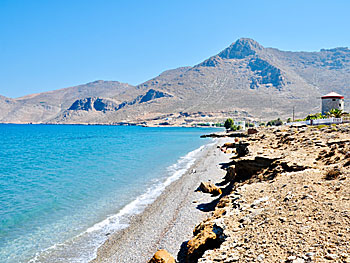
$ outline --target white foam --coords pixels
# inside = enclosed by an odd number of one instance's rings
[[[63,243],[56,244],[45,250],[44,253],[50,254],[50,250],[52,251],[58,249],[64,251],[68,246],[81,238],[85,240],[84,244],[90,243],[85,249],[78,247],[82,250],[77,257],[73,258],[58,260],[54,262],[63,262],[67,260],[70,262],[88,262],[96,257],[98,247],[102,245],[107,239],[107,235],[127,227],[129,219],[132,215],[140,214],[149,204],[153,203],[156,199],[165,189],[165,188],[185,174],[194,163],[198,154],[206,147],[212,146],[215,142],[200,147],[197,149],[180,158],[176,163],[167,168],[168,177],[164,181],[158,182],[154,185],[148,188],[145,193],[139,196],[133,201],[122,208],[117,214],[110,216],[104,220],[95,224],[84,232],[70,240],[67,245]],[[41,262],[42,253],[38,253],[30,262]],[[87,242],[84,237],[90,238],[94,238],[93,243]]]

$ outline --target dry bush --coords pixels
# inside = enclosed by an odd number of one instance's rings
[[[333,180],[337,178],[341,175],[341,171],[339,169],[335,168],[334,169],[328,170],[325,176],[325,179],[328,180]]]

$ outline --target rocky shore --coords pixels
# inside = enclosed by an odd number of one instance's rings
[[[246,138],[221,138],[216,141],[216,146],[206,150],[189,173],[176,182],[132,224],[129,229],[107,242],[95,262],[226,262],[350,262],[350,124],[336,125],[338,126],[264,128]],[[243,154],[237,154],[238,145],[248,145],[248,151]],[[214,189],[215,194],[209,195],[207,189]],[[151,260],[154,253],[160,249],[166,249],[161,251]]]
[[[116,262],[120,263],[143,262],[147,262],[158,249],[164,248],[176,257],[181,255],[186,241],[191,238],[193,229],[197,223],[205,219],[208,213],[205,204],[210,202],[215,198],[196,191],[201,181],[217,181],[225,175],[225,171],[221,169],[220,163],[225,163],[229,161],[229,156],[217,150],[215,145],[224,143],[223,139],[217,139],[216,143],[205,147],[201,152],[192,167],[178,180],[174,182],[159,196],[155,202],[148,206],[142,214],[134,216],[131,220],[130,225],[127,229],[111,235],[102,247],[99,248],[97,258],[91,262]]]

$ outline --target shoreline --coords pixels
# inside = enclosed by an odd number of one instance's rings
[[[127,227],[110,235],[103,245],[98,248],[96,258],[90,261],[91,263],[106,262],[148,262],[153,255],[158,249],[165,248],[175,256],[178,254],[184,241],[190,240],[194,226],[207,217],[209,213],[201,211],[201,204],[209,203],[217,198],[194,191],[198,188],[201,181],[207,181],[209,180],[216,181],[220,180],[226,172],[220,168],[219,163],[227,162],[229,157],[222,153],[217,151],[216,145],[220,144],[223,140],[227,141],[227,138],[224,139],[217,139],[212,143],[208,143],[200,151],[194,162],[181,177],[174,181],[164,189],[160,195],[139,214],[133,215],[130,219]]]
[[[69,239],[62,243],[58,243],[38,253],[27,262],[64,262],[72,260],[74,262],[89,262],[94,261],[98,253],[97,252],[109,238],[123,232],[130,227],[135,219],[141,217],[145,210],[155,202],[167,191],[179,180],[186,174],[190,173],[191,169],[198,160],[202,158],[204,152],[208,151],[215,144],[215,140],[211,140],[181,157],[174,163],[168,167],[171,171],[167,177],[157,183],[146,189],[144,193],[136,197],[132,201],[124,206],[115,214],[109,216],[103,220],[94,224],[80,234]]]
[[[225,130],[225,128],[223,127],[209,126],[200,126],[180,125],[181,126],[173,125],[141,125],[137,124],[133,125],[133,124],[128,125],[120,124],[113,124],[93,123],[4,123],[0,122],[0,125],[35,125],[56,126],[60,126],[58,125],[67,126],[118,126],[133,127],[154,128],[193,128],[214,129],[218,129]]]

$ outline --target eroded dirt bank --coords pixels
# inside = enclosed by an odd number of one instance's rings
[[[307,127],[295,128],[287,127],[264,129],[249,137],[239,140],[249,144],[249,155],[237,157],[231,141],[220,149],[231,156],[230,162],[222,165],[226,172],[225,177],[214,183],[223,190],[217,204],[208,215],[207,219],[198,224],[194,229],[192,238],[187,241],[182,257],[178,257],[179,262],[329,262],[350,262],[350,125],[346,124],[333,127]]]

